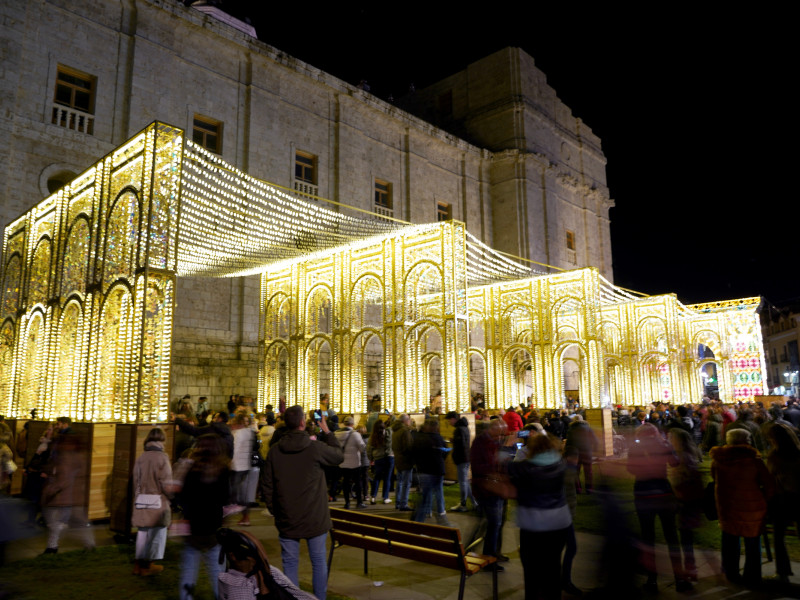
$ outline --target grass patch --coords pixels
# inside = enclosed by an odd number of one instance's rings
[[[92,552],[76,551],[43,556],[37,558],[17,561],[0,568],[0,591],[7,593],[16,600],[42,600],[56,598],[63,600],[113,599],[118,600],[176,600],[179,596],[180,560],[183,546],[181,542],[170,541],[167,545],[164,560],[159,562],[166,568],[162,573],[148,577],[140,577],[132,574],[134,545],[120,545],[99,547]],[[213,600],[213,594],[204,567],[201,567],[195,595],[196,600]],[[354,600],[350,597],[328,592],[328,598],[335,600]],[[302,589],[312,592],[311,585],[301,582]]]

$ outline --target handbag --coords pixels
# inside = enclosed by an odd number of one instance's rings
[[[499,473],[493,473],[493,474],[482,476],[473,480],[473,485],[477,484],[477,487],[481,489],[487,496],[499,497],[505,499],[512,499],[517,497],[517,492],[516,488],[511,481],[507,474]]]
[[[146,494],[140,493],[139,486],[138,484],[136,494],[134,501],[134,509],[161,509],[161,494]],[[138,469],[139,473],[139,483],[142,479],[141,472],[141,465]]]
[[[140,494],[142,493],[136,495],[134,502],[134,507],[137,509],[161,509],[162,506],[161,501],[161,494]]]

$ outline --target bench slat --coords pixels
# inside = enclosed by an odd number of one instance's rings
[[[460,531],[455,528],[423,523],[390,517],[386,517],[367,513],[336,508],[330,508],[330,515],[332,519],[339,519],[346,522],[385,527],[391,529],[438,539],[451,540],[456,536],[460,544]]]
[[[405,558],[459,571],[465,569],[469,572],[473,572],[457,554],[442,552],[412,545],[394,542],[390,544],[388,540],[340,531],[332,531],[332,538],[341,544],[364,549],[402,558]]]
[[[341,529],[351,532],[379,538],[387,539],[393,542],[403,543],[415,545],[420,543],[420,535],[392,529],[385,529],[382,526],[348,522],[333,517],[332,521],[334,530]],[[432,549],[445,552],[455,552],[455,545],[453,539],[445,540],[446,539],[425,537],[424,544]]]

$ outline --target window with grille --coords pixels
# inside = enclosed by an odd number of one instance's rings
[[[209,151],[220,155],[222,151],[222,122],[200,115],[195,114],[193,121],[193,141]]]

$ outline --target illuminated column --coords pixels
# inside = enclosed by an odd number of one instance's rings
[[[469,411],[469,360],[468,356],[469,344],[467,294],[466,244],[464,224],[456,221],[442,223],[443,242],[444,286],[443,290],[444,308],[443,316],[444,324],[444,332],[442,360],[443,374],[443,412],[452,410],[461,411]]]
[[[330,327],[332,340],[331,357],[330,395],[332,403],[330,407],[338,412],[342,410],[345,400],[344,396],[346,387],[344,366],[347,362],[346,356],[348,352],[351,307],[350,306],[350,268],[350,259],[349,252],[339,252],[333,255],[332,284],[332,304],[330,308]]]

